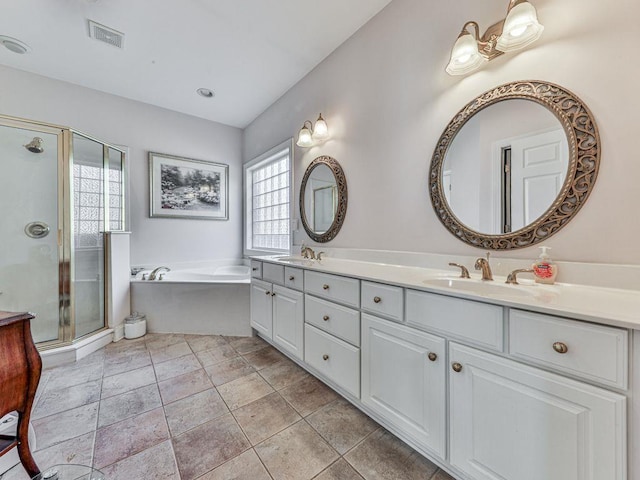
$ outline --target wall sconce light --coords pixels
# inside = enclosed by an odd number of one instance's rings
[[[537,40],[545,28],[538,22],[536,9],[526,0],[510,0],[507,12],[506,18],[489,27],[481,37],[478,24],[474,21],[467,22],[463,27],[461,32],[452,49],[450,61],[446,68],[446,72],[450,75],[464,75],[475,70],[488,61],[507,52],[515,51],[524,48]],[[473,33],[467,29],[471,26],[475,28]]]
[[[329,134],[326,122],[323,118],[321,112],[314,126],[311,121],[305,121],[298,135],[297,146],[306,148],[310,147],[328,138]]]

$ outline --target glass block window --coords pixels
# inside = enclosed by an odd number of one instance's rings
[[[104,218],[103,191],[103,169],[92,165],[75,164],[73,168],[74,216],[74,227],[76,247],[101,247]]]
[[[288,141],[254,160],[245,166],[246,217],[245,253],[260,252],[289,252],[291,243],[291,233],[290,229],[291,221],[291,142]]]

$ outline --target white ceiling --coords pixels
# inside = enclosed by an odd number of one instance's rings
[[[241,128],[247,125],[392,0],[19,0],[0,0],[0,35],[15,37],[32,47],[30,54],[18,55],[0,46],[0,64]],[[89,38],[88,18],[125,34],[124,51]],[[214,99],[204,99],[194,92],[201,86],[215,91]]]

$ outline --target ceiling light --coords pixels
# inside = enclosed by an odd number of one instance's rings
[[[328,127],[324,119],[320,113],[314,127],[311,121],[306,120],[298,134],[298,139],[296,143],[299,147],[308,148],[327,139],[329,135]]]
[[[478,23],[471,21],[465,24],[452,49],[450,61],[446,68],[447,73],[451,75],[464,75],[477,69],[484,63],[504,53],[519,50],[531,44],[540,37],[544,28],[538,21],[535,8],[527,0],[510,0],[506,18],[489,27],[484,34],[480,36]],[[474,27],[475,38],[469,31],[468,27]]]
[[[212,90],[205,88],[198,88],[196,91],[198,95],[199,95],[206,98],[212,98],[216,95],[215,94]]]
[[[4,47],[13,52],[17,54],[24,54],[28,53],[32,50],[28,45],[21,41],[17,39],[11,37],[5,36],[0,36],[0,42]]]

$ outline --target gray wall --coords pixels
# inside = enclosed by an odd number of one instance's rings
[[[71,127],[110,143],[129,147],[130,197],[131,260],[133,265],[143,263],[157,264],[241,257],[242,197],[241,129],[220,124],[107,94],[75,85],[0,66],[0,114],[53,123]],[[149,218],[149,194],[148,151],[152,151],[227,164],[229,168],[229,221],[218,221]]]
[[[636,21],[640,14],[640,3],[627,0],[614,4],[597,0],[532,0],[546,29],[538,43],[519,53],[506,55],[487,64],[482,70],[465,77],[450,77],[444,72],[451,48],[465,20],[477,20],[483,30],[504,16],[508,1],[457,0],[453,2],[430,2],[423,0],[395,0],[245,129],[243,144],[245,162],[297,132],[305,119],[314,120],[321,110],[328,123],[332,139],[319,147],[296,149],[295,173],[298,189],[305,167],[318,155],[331,155],[341,163],[348,180],[349,206],[344,227],[329,246],[473,255],[480,252],[455,239],[440,223],[432,210],[427,189],[428,168],[435,143],[452,116],[475,96],[500,84],[516,80],[539,79],[557,83],[574,92],[589,106],[599,125],[603,149],[601,171],[590,199],[569,225],[547,241],[557,260],[640,264],[640,249],[637,245],[640,229],[636,211],[640,201],[640,167],[636,145],[636,51],[640,36]],[[529,259],[538,257],[536,247],[495,255]],[[296,235],[296,242],[312,243],[302,232]]]

